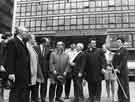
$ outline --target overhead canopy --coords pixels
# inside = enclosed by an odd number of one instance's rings
[[[56,31],[46,32],[39,32],[35,33],[37,32],[33,33],[34,34],[38,36],[88,36],[92,35],[90,36],[101,35],[106,35],[106,30],[74,30],[70,31],[66,30],[68,31],[58,31],[54,32]]]

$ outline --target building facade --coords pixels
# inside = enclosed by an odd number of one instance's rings
[[[13,6],[14,2],[13,1],[15,0],[0,0],[0,33],[11,32],[12,28],[12,24],[13,10]]]
[[[105,34],[108,29],[115,30],[123,29],[126,30],[134,29],[135,27],[135,0],[18,0],[17,4],[16,19],[16,25],[21,25],[26,26],[29,30],[31,32],[35,34],[46,34],[50,36],[54,35],[55,36],[78,36],[99,35],[105,35]],[[130,42],[134,40],[135,40],[134,36],[130,37],[129,35],[128,39]]]

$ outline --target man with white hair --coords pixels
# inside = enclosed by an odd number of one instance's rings
[[[76,50],[76,45],[77,44],[73,43],[69,46],[71,47],[64,52],[69,56],[69,67],[70,65],[69,70],[67,74],[65,85],[65,99],[68,99],[69,97],[71,86],[72,76],[72,72],[73,66],[71,65],[75,57],[73,56],[76,56],[77,51]]]
[[[26,45],[24,41],[25,38],[27,38],[27,29],[24,27],[17,27],[16,30],[16,34],[15,38],[14,38],[9,41],[8,42],[7,47],[7,51],[6,68],[9,75],[8,77],[10,81],[11,79],[12,85],[9,98],[9,102],[29,102],[29,85],[31,84],[30,81],[30,76],[31,78],[30,71],[31,73],[30,68],[30,59],[28,51],[26,47]]]
[[[75,57],[71,64],[73,67],[72,71],[73,73],[74,90],[74,96],[75,96],[74,100],[75,102],[84,101],[82,99],[84,98],[83,93],[82,80],[83,74],[85,63],[85,57],[83,52],[81,51],[84,49],[84,45],[81,43],[77,43],[76,49],[77,51],[76,55],[73,57]]]

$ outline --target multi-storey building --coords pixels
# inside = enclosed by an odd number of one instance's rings
[[[13,11],[13,6],[14,2],[13,1],[15,0],[0,0],[0,33],[11,32],[12,27],[12,23]]]
[[[134,33],[135,23],[135,0],[18,0],[17,6],[16,17],[16,25],[22,25],[26,26],[29,30],[31,32],[38,35],[57,36],[72,36],[72,38],[70,37],[71,40],[74,36],[74,39],[78,39],[78,36],[83,38],[82,39],[88,38],[86,37],[88,36],[95,36],[95,34],[98,39],[100,39],[104,38],[106,33],[108,29],[112,31],[116,31],[117,33],[120,31],[124,31],[124,33],[120,33],[124,35],[125,35],[125,30],[129,33]],[[134,47],[135,45],[135,36],[133,35],[128,34],[127,38],[129,43],[130,43],[130,47]]]

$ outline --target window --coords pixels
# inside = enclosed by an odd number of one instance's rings
[[[83,24],[89,24],[89,16],[87,15],[83,17]]]
[[[77,16],[77,24],[79,25],[83,24],[82,19],[83,21],[83,17],[81,16]]]
[[[91,15],[90,18],[90,24],[96,24],[96,19],[95,15]]]
[[[109,24],[115,24],[115,14],[110,14],[109,17]]]
[[[124,14],[122,15],[123,17],[123,23],[129,23],[128,16],[128,14]]]
[[[135,23],[135,13],[129,13],[129,22],[131,23]]]
[[[71,25],[76,25],[76,16],[71,16]]]
[[[59,17],[59,24],[58,25],[60,26],[64,25],[64,17]]]
[[[71,21],[70,17],[71,16],[65,16],[65,25],[70,25],[70,19]]]

